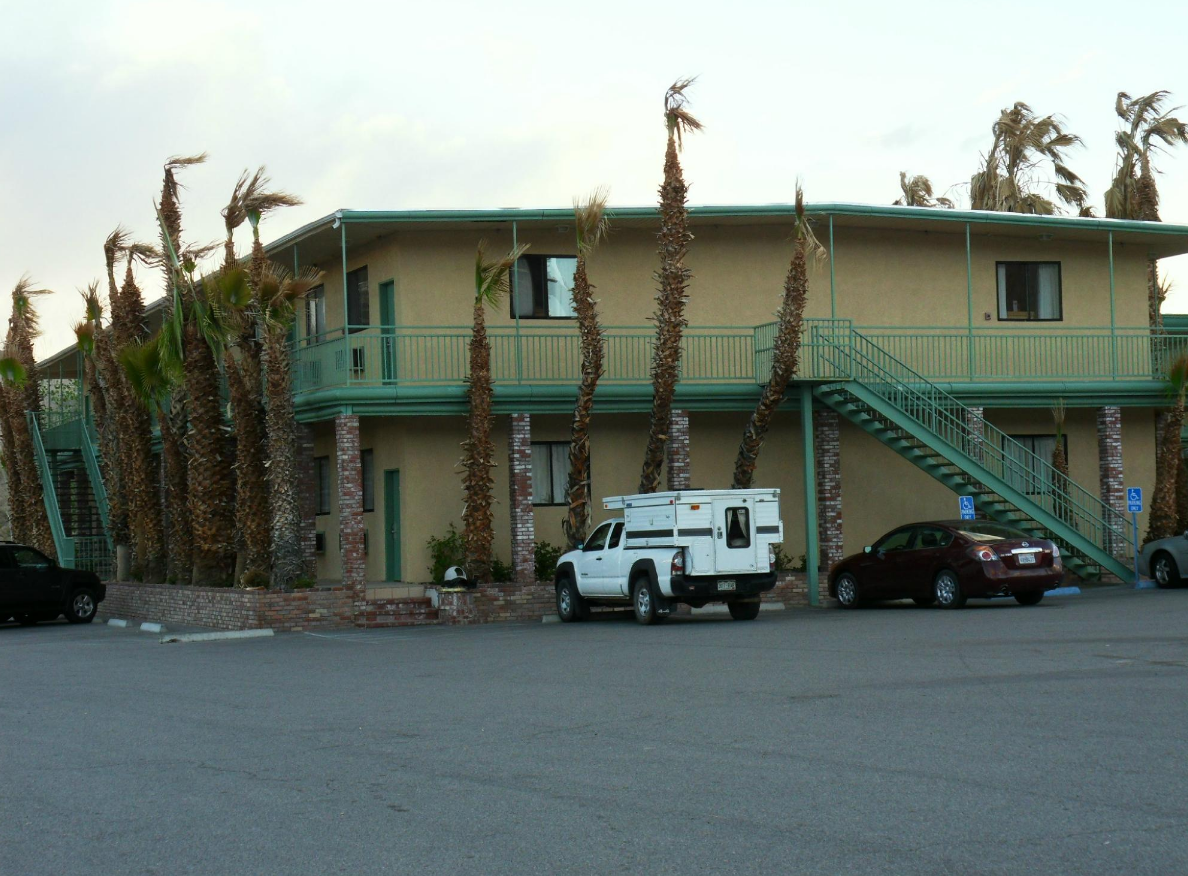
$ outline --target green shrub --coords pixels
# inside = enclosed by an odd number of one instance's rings
[[[511,583],[514,579],[514,570],[512,566],[504,563],[497,557],[492,560],[491,573],[493,583]]]
[[[564,548],[555,546],[547,542],[535,542],[535,575],[537,581],[549,582],[553,580],[557,563],[561,555],[566,552]]]
[[[293,589],[308,589],[316,587],[316,581],[311,578],[298,578],[293,584]]]
[[[775,560],[775,571],[780,572],[789,571],[791,567],[792,557],[784,552],[781,544],[772,544]]]
[[[258,587],[267,588],[270,584],[270,579],[267,573],[258,569],[253,569],[245,572],[240,579],[240,586],[244,588],[254,588]]]
[[[451,522],[445,537],[430,536],[426,543],[431,555],[432,561],[429,571],[431,581],[439,584],[443,581],[446,570],[452,566],[463,566],[465,557],[464,547],[461,533],[456,528]]]

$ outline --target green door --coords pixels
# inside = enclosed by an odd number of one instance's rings
[[[396,355],[394,281],[388,280],[379,284],[379,302],[380,306],[382,378],[386,381],[396,380]]]
[[[401,560],[400,499],[400,470],[385,470],[384,475],[385,565],[385,581],[402,581]]]

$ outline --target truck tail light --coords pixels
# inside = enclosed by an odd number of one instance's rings
[[[671,564],[670,574],[674,576],[684,574],[684,562],[683,551],[679,551],[674,554]]]
[[[983,545],[981,546],[976,546],[970,549],[970,555],[982,562],[991,562],[999,560],[999,556],[993,549],[988,546]]]

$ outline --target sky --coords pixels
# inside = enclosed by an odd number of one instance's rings
[[[54,293],[39,304],[44,332],[36,351],[45,356],[73,342],[71,327],[83,314],[78,289],[103,276],[102,239],[120,223],[144,240],[156,241],[153,201],[160,195],[162,161],[170,155],[209,152],[209,162],[182,174],[185,240],[216,241],[224,233],[219,212],[241,170],[265,165],[275,186],[299,195],[306,202],[267,219],[261,231],[267,241],[334,210],[566,206],[598,185],[609,185],[612,205],[654,204],[663,161],[662,95],[673,79],[697,75],[689,106],[706,128],[687,140],[683,160],[693,204],[787,202],[801,178],[808,200],[890,203],[898,196],[898,172],[923,173],[961,203],[1000,109],[1022,99],[1040,114],[1059,113],[1086,144],[1068,162],[1087,182],[1098,211],[1114,167],[1115,94],[1169,89],[1176,104],[1188,102],[1188,67],[1183,52],[1188,3],[1144,1],[1141,15],[1122,23],[1115,3],[921,3],[599,2],[414,3],[90,0],[86,2],[0,0],[0,319],[9,315],[8,291],[24,273]],[[1188,147],[1159,159],[1163,220],[1188,225]],[[1188,256],[1163,263],[1174,285],[1166,311],[1188,312]],[[160,296],[159,271],[143,271],[139,280],[149,300]]]

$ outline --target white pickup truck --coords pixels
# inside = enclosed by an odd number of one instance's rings
[[[623,515],[602,522],[579,547],[559,557],[555,576],[557,611],[563,623],[584,619],[592,605],[632,605],[638,622],[649,625],[666,617],[676,602],[700,607],[710,602],[726,602],[733,619],[750,620],[758,616],[760,594],[775,587],[774,546],[784,540],[777,489],[675,491],[604,498],[604,510],[622,510]]]

